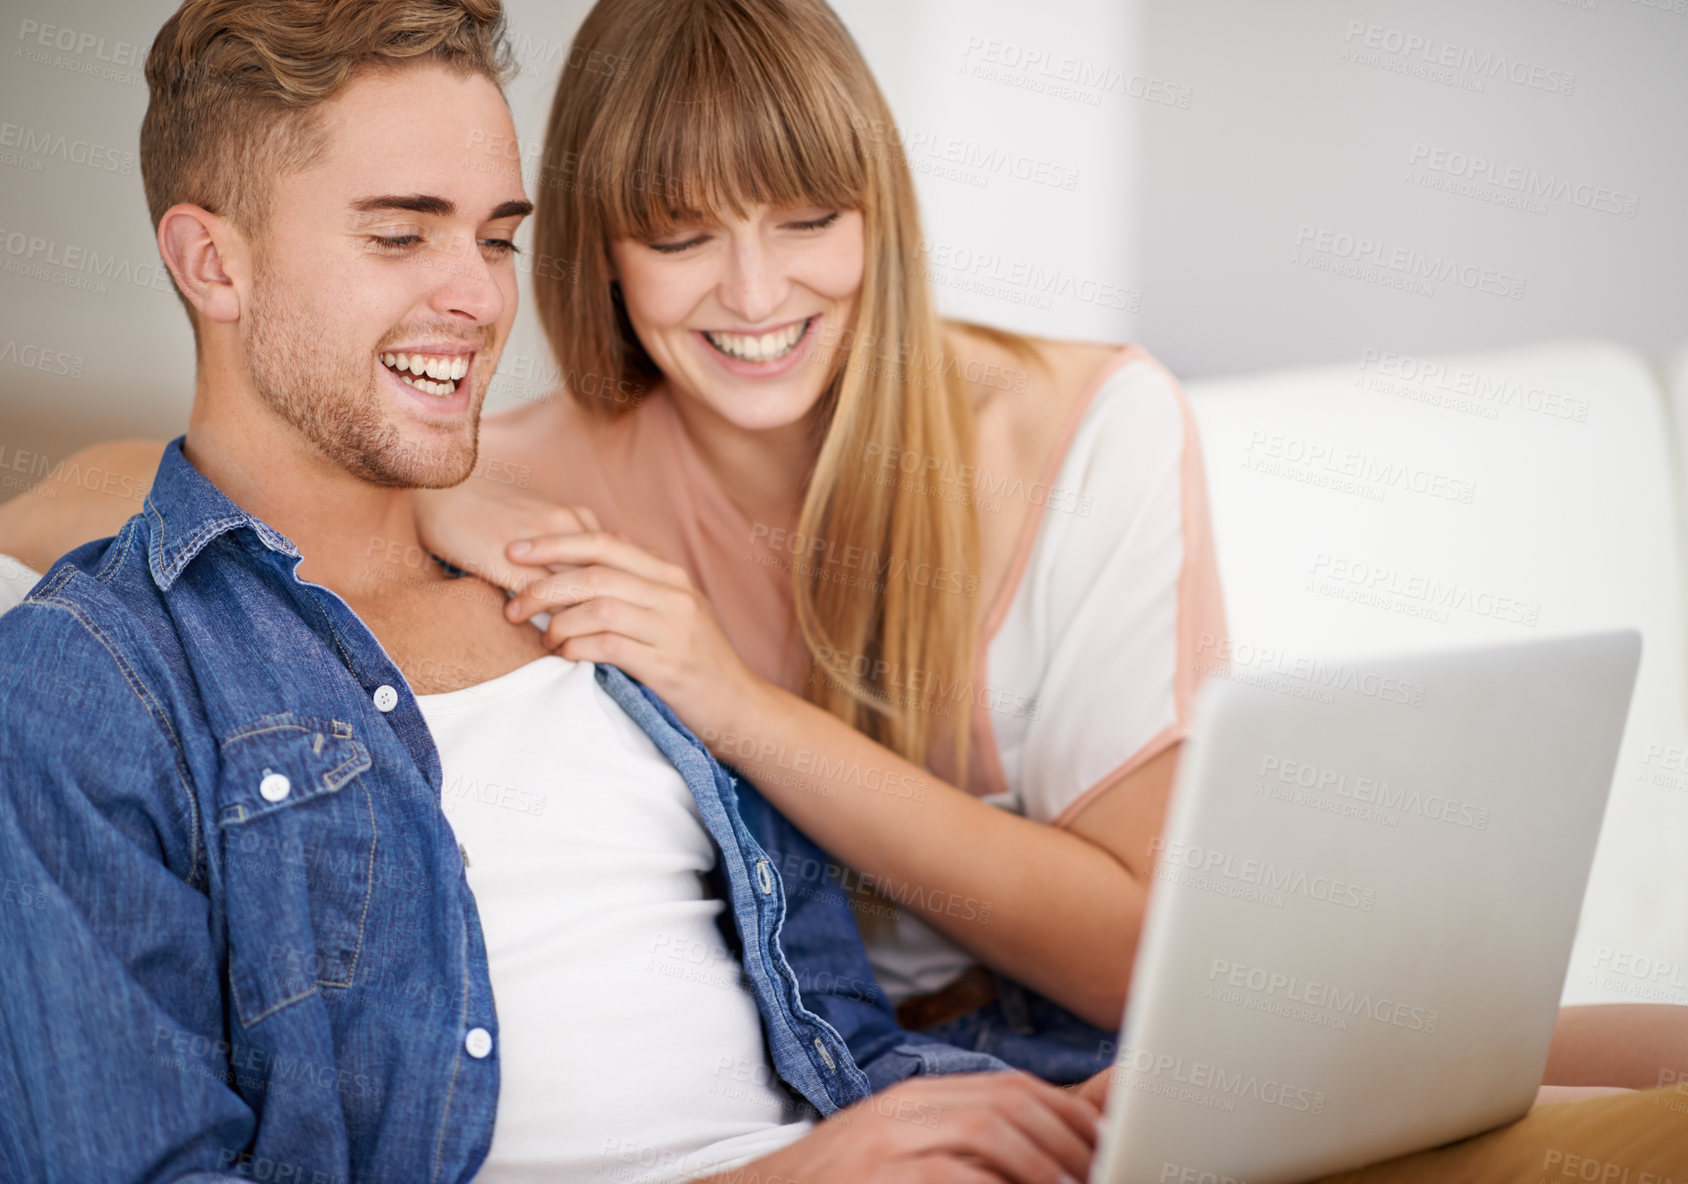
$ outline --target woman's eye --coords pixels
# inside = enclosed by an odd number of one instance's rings
[[[652,242],[647,244],[651,250],[665,254],[679,254],[708,241],[711,235],[701,234],[688,239],[666,242]],[[785,224],[787,228],[802,231],[816,231],[825,229],[837,221],[840,215],[840,211],[831,211],[817,218],[790,222]]]
[[[817,219],[790,223],[793,228],[801,230],[820,230],[831,226],[839,217],[839,211],[833,211]]]
[[[648,244],[652,250],[667,254],[678,254],[706,241],[706,236],[698,236],[681,242],[663,243],[655,242]]]
[[[493,251],[496,255],[503,256],[517,254],[521,251],[512,240],[494,238],[480,240],[483,247]]]

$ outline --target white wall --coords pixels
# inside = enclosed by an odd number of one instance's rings
[[[1147,67],[1192,89],[1189,108],[1151,110],[1143,144],[1145,247],[1142,276],[1144,341],[1183,376],[1240,372],[1291,362],[1358,359],[1365,349],[1414,355],[1568,335],[1609,335],[1657,354],[1688,335],[1688,5],[1679,0],[1146,0]],[[1361,237],[1379,244],[1372,256],[1456,268],[1481,284],[1480,270],[1523,281],[1520,298],[1468,288],[1452,277],[1404,291],[1321,268],[1348,263]],[[1445,55],[1469,65],[1430,79],[1399,72]],[[1516,207],[1509,183],[1545,187],[1549,195]],[[1494,162],[1465,193],[1474,157]],[[1601,189],[1619,213],[1587,208]],[[1372,278],[1402,278],[1402,271],[1372,264]],[[1481,72],[1494,71],[1502,60],[1524,83]]]
[[[1146,87],[1137,63],[1136,4],[1110,0],[1062,0],[1034,5],[1021,0],[838,0],[836,6],[858,39],[896,114],[920,192],[931,273],[941,308],[950,315],[1056,337],[1127,340],[1137,335],[1139,207],[1135,192],[1136,144],[1145,101],[1132,96]]]
[[[74,446],[111,435],[173,435],[184,423],[192,392],[192,337],[153,244],[135,153],[147,96],[142,69],[146,47],[174,4],[153,0],[4,0],[0,37],[5,69],[0,71],[0,497],[12,495]]]

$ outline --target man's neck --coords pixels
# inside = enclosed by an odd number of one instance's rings
[[[244,374],[219,374],[214,367],[202,366],[184,450],[187,460],[238,506],[289,538],[304,555],[297,574],[338,594],[378,640],[418,694],[452,691],[497,677],[547,654],[540,632],[529,624],[513,625],[503,616],[504,593],[477,579],[452,580],[429,556],[414,527],[412,490],[375,486],[330,461],[243,384]]]
[[[271,412],[232,414],[228,399],[221,404],[205,386],[217,378],[202,373],[183,449],[187,460],[232,502],[290,539],[304,556],[298,574],[348,597],[360,599],[381,587],[381,555],[425,556],[414,522],[412,490],[375,486],[329,461]]]

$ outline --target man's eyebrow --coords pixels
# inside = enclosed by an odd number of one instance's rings
[[[351,204],[352,209],[360,212],[405,211],[444,217],[448,217],[456,211],[455,202],[434,195],[412,194],[408,195],[381,195],[358,199]]]
[[[351,208],[359,212],[403,211],[448,218],[456,212],[456,203],[439,196],[422,194],[406,195],[382,195],[363,198],[353,202]],[[534,205],[528,200],[508,200],[496,206],[486,220],[490,221],[513,217],[525,217],[533,212]]]

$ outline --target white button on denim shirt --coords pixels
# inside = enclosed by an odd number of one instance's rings
[[[259,789],[260,796],[266,801],[272,803],[282,802],[288,795],[291,788],[291,783],[288,777],[283,774],[267,772],[260,782]]]
[[[485,1028],[475,1027],[468,1032],[465,1039],[465,1048],[469,1056],[476,1059],[484,1059],[491,1051],[493,1042],[490,1034]]]

